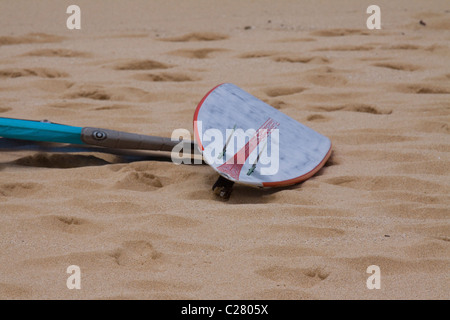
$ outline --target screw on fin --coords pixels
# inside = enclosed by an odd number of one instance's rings
[[[250,176],[254,171],[256,167],[256,163],[252,165],[252,167],[248,170],[247,175]]]
[[[223,148],[222,152],[218,155],[218,159],[220,159],[224,157],[225,157],[227,147],[233,135],[236,128],[236,124],[235,124],[230,135],[227,140],[226,143]]]
[[[227,179],[222,176],[219,176],[218,180],[215,182],[212,188],[215,194],[216,194],[220,197],[225,200],[229,199],[229,198],[231,194],[233,185],[234,185],[234,181],[231,181]]]
[[[263,147],[262,146],[261,150],[258,155],[256,160],[253,164],[251,168],[248,170],[247,175],[249,176],[255,171],[257,164],[259,161],[261,155],[265,148],[266,148],[267,144],[267,140],[266,140]]]

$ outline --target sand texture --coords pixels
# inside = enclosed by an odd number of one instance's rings
[[[368,30],[366,8],[373,3],[366,1],[173,1],[75,1],[81,8],[81,30],[69,30],[66,26],[68,1],[14,1],[0,1],[0,117],[43,119],[76,126],[92,126],[167,137],[177,128],[192,130],[193,113],[202,96],[219,83],[230,82],[331,139],[334,151],[322,170],[306,182],[289,188],[262,190],[236,185],[229,201],[222,201],[210,190],[218,175],[208,165],[174,165],[169,155],[155,152],[139,158],[49,145],[19,144],[0,138],[0,299],[449,299],[450,235],[450,5],[449,1],[380,1],[382,30]],[[81,271],[81,290],[66,288],[68,266],[77,264]],[[381,290],[366,288],[369,265],[379,265],[381,272]]]

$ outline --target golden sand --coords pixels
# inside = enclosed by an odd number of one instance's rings
[[[174,165],[166,154],[149,161],[129,161],[119,156],[100,153],[51,152],[17,149],[0,151],[0,299],[449,299],[450,111],[450,7],[448,1],[377,1],[381,9],[381,30],[369,30],[366,26],[368,1],[76,1],[81,9],[81,30],[69,30],[66,26],[68,1],[13,1],[0,2],[0,116],[52,121],[77,126],[92,126],[169,137],[174,129],[185,128],[192,132],[192,117],[197,104],[208,91],[218,84],[229,81],[331,139],[334,153],[319,174],[299,185],[283,189],[261,190],[236,185],[229,201],[223,202],[210,189],[218,175],[207,165]],[[69,290],[66,285],[68,266],[77,264],[81,271],[81,290]],[[369,290],[366,285],[368,265],[380,266],[382,288]]]

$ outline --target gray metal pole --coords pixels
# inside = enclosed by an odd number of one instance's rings
[[[169,138],[143,135],[112,130],[89,127],[82,128],[81,139],[86,144],[110,148],[125,149],[151,150],[164,151],[172,151],[173,148],[181,142],[179,141],[174,141]],[[193,153],[197,146],[194,142],[188,141],[184,147],[184,148],[190,148]]]

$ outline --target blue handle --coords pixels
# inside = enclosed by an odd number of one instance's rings
[[[0,137],[15,139],[49,142],[77,144],[85,144],[81,139],[81,135],[82,127],[76,127],[52,123],[8,118],[0,118]]]

